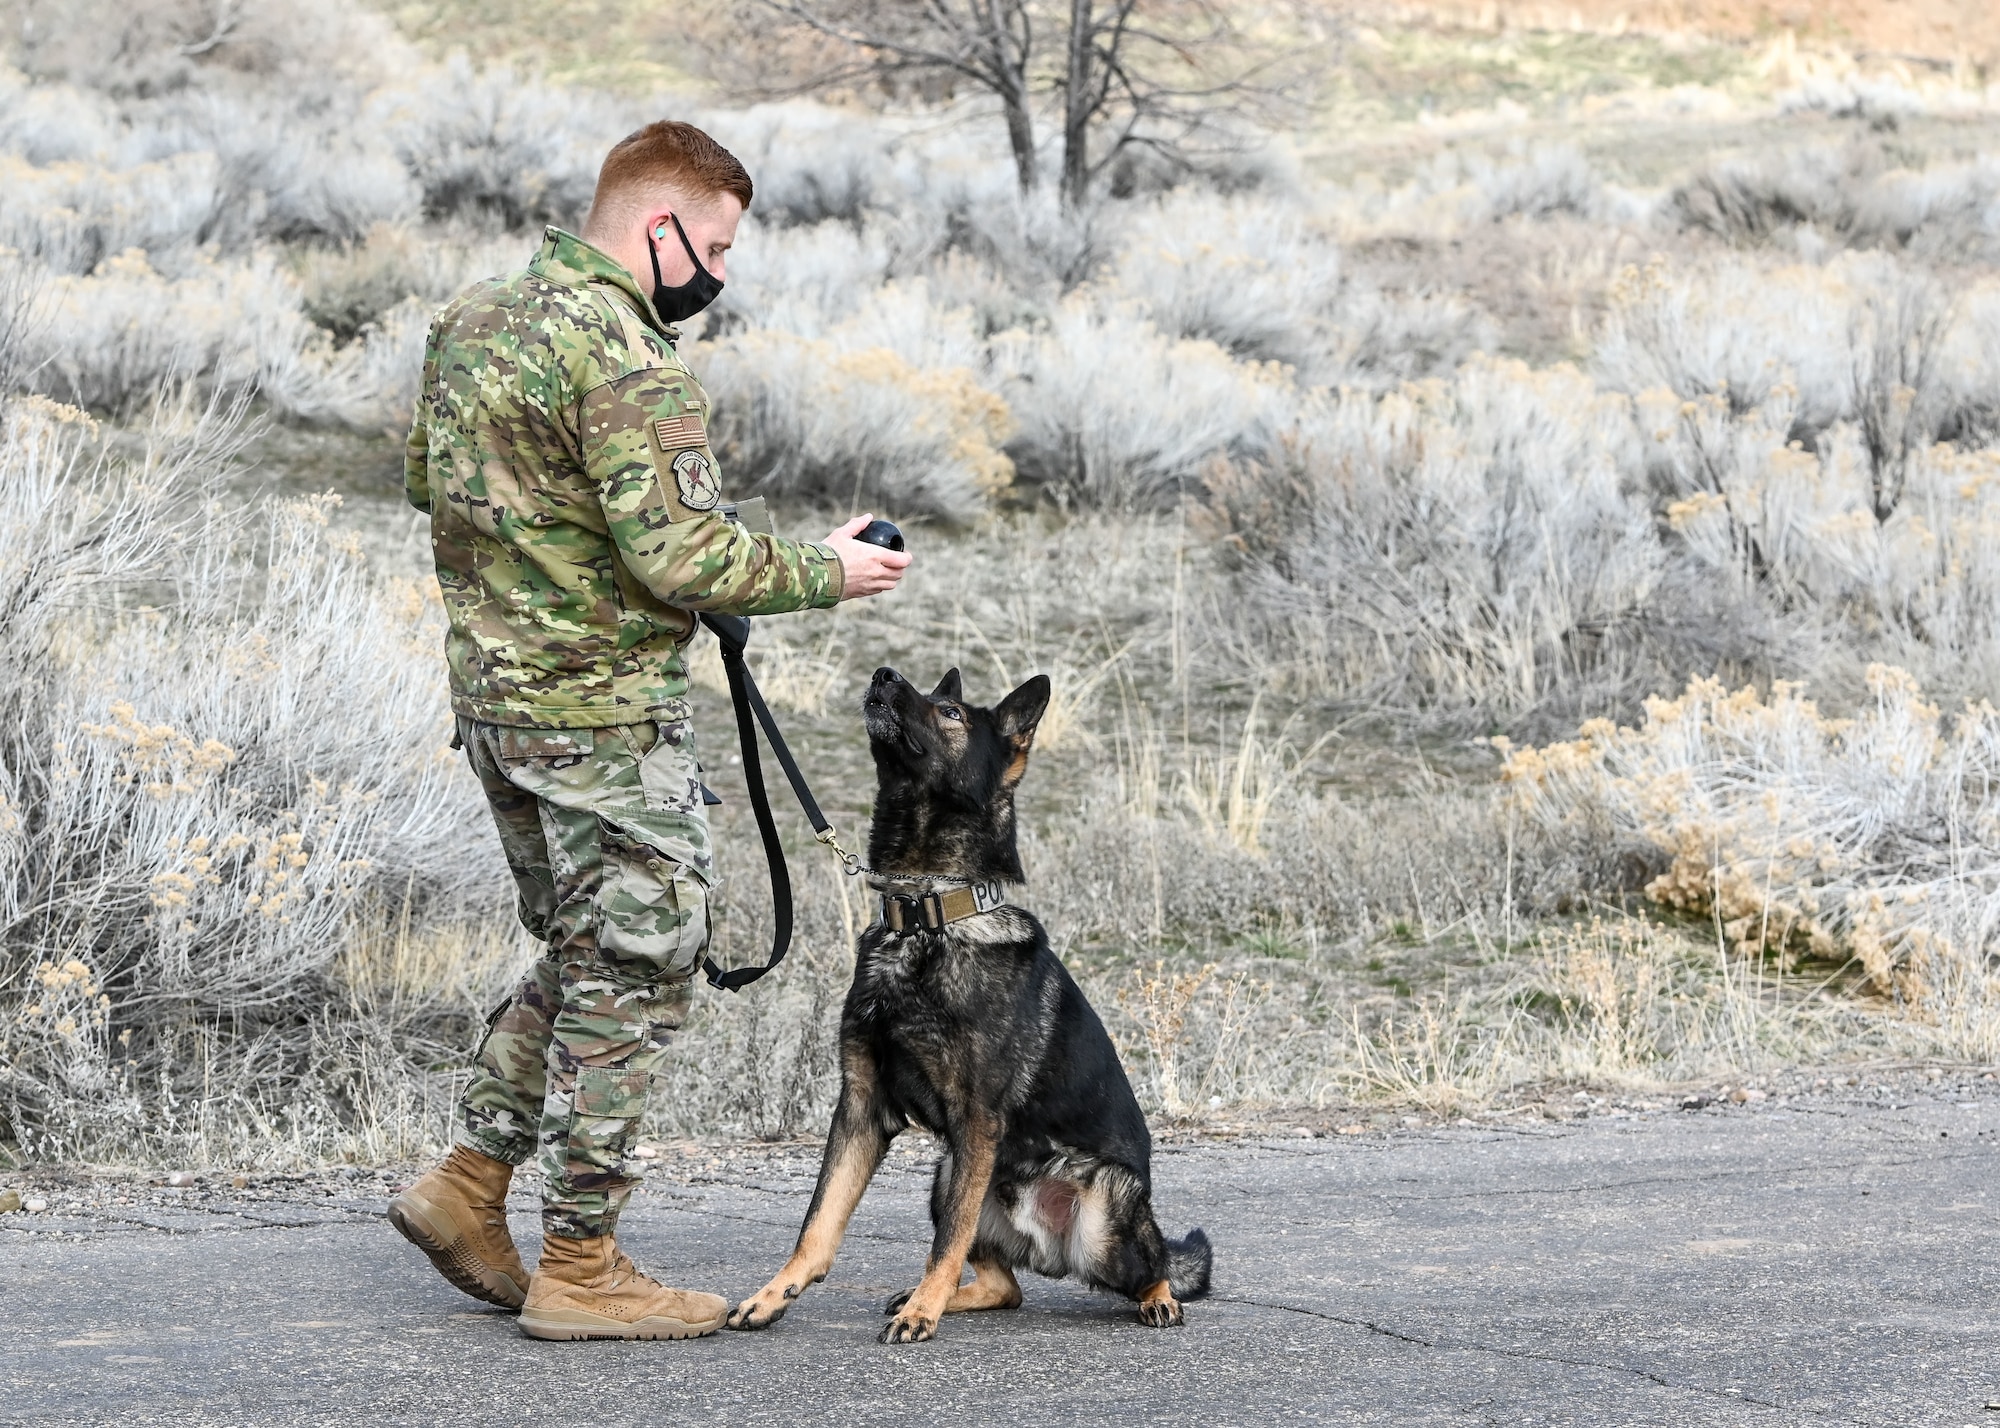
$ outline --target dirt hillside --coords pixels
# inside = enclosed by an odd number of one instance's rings
[[[1480,28],[1564,29],[1694,35],[1733,40],[1773,39],[1787,30],[1809,44],[1842,49],[1864,58],[1892,58],[1940,66],[1966,62],[1989,71],[2000,64],[2000,5],[1993,0],[1752,0],[1560,0],[1446,0],[1442,3],[1395,7],[1397,14]]]

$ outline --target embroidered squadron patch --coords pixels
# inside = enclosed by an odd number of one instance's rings
[[[703,451],[691,449],[677,453],[671,464],[680,501],[688,510],[705,512],[714,508],[720,500],[721,492],[711,464]]]

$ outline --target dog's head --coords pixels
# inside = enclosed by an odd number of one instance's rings
[[[958,669],[951,669],[927,696],[892,669],[878,668],[863,701],[863,716],[878,774],[878,796],[870,843],[870,861],[877,869],[948,876],[1021,878],[1014,834],[1013,793],[1025,773],[1036,729],[1050,701],[1050,683],[1046,675],[1032,677],[991,709],[966,702]]]

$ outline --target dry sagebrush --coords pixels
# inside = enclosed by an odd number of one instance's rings
[[[1873,989],[1902,1003],[1939,1030],[1938,1041],[1970,1059],[1992,1058],[1995,998],[2000,992],[1989,958],[2000,922],[2000,805],[1996,777],[2000,716],[1982,701],[1947,722],[1904,671],[1880,665],[1868,671],[1869,699],[1850,719],[1827,718],[1798,688],[1779,685],[1767,701],[1751,688],[1730,693],[1714,680],[1696,680],[1679,699],[1652,699],[1638,727],[1586,724],[1580,740],[1512,753],[1504,769],[1516,806],[1543,830],[1658,869],[1644,885],[1646,897],[1668,909],[1713,919],[1716,937],[1743,958],[1856,964]]]
[[[1202,521],[1242,571],[1239,650],[1270,679],[1399,716],[1500,721],[1621,711],[1690,669],[1824,679],[1837,698],[1858,698],[1867,661],[1891,660],[1955,694],[1988,688],[1994,664],[1991,546],[1994,452],[1983,445],[2000,379],[1985,342],[1994,297],[1981,285],[1946,303],[1929,279],[1875,259],[1822,269],[1671,274],[1660,268],[1627,272],[1592,373],[1487,360],[1377,396],[1349,389],[1312,398],[1266,456],[1212,463]]]
[[[503,976],[515,950],[467,927],[491,921],[487,881],[474,870],[493,855],[484,812],[444,745],[449,725],[433,666],[441,618],[422,585],[381,581],[315,502],[280,510],[268,530],[233,528],[200,499],[228,455],[229,413],[163,406],[130,448],[75,410],[33,399],[8,406],[0,436],[0,507],[15,536],[0,567],[0,645],[22,678],[11,685],[0,745],[0,1043],[0,1113],[9,1140],[35,1155],[244,1154],[341,1151],[368,1122],[407,1123],[374,1104],[398,1078],[366,1073],[368,1057],[405,1070],[424,1045],[454,1047],[496,989],[490,975],[412,978],[394,970],[412,936],[455,936]]]

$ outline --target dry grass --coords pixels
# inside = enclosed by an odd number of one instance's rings
[[[443,745],[448,719],[432,666],[442,615],[426,586],[374,576],[353,537],[330,524],[331,499],[287,505],[260,531],[204,499],[237,444],[241,412],[162,402],[128,445],[76,411],[33,397],[7,405],[0,427],[0,509],[16,534],[0,567],[0,646],[29,679],[10,687],[0,747],[0,1051],[0,1093],[13,1143],[32,1154],[243,1155],[261,1135],[324,1154],[401,1127],[422,1067],[463,1036],[498,989],[466,949],[491,957],[490,902],[472,871],[440,847],[491,855],[491,833]]]

